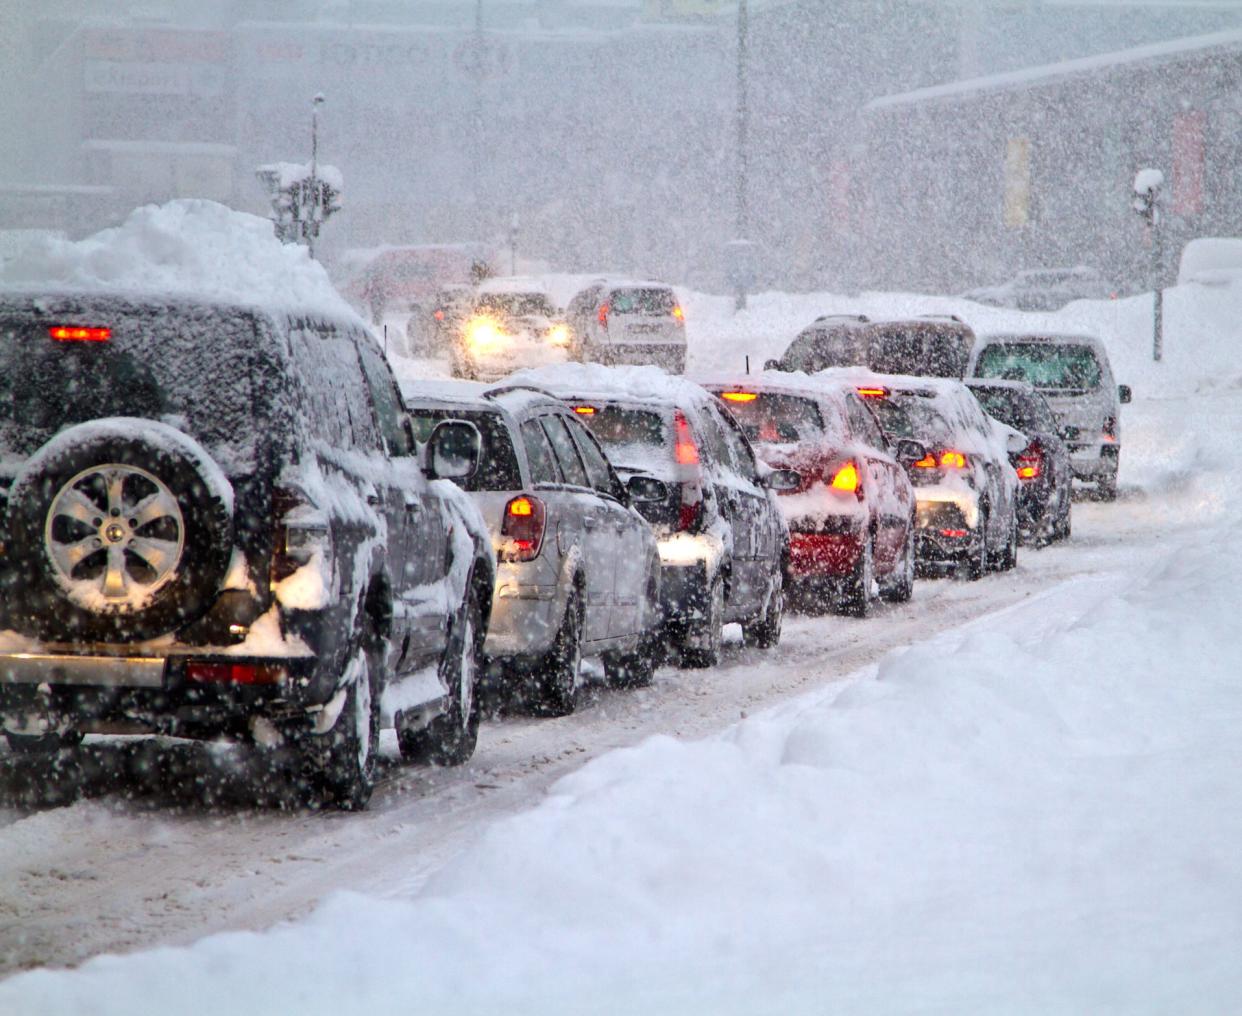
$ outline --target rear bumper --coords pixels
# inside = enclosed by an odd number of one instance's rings
[[[705,561],[683,565],[663,564],[661,570],[661,608],[665,623],[683,625],[705,619],[708,614],[710,588],[708,567]]]
[[[1075,478],[1086,480],[1094,480],[1116,478],[1119,465],[1120,443],[1101,443],[1087,445],[1071,444],[1071,470]]]
[[[973,523],[978,517],[977,511],[971,515],[964,511],[962,505],[952,501],[921,501],[917,501],[915,536],[916,561],[923,565],[956,564],[976,551],[982,534]]]
[[[852,526],[841,532],[807,532],[791,531],[790,536],[790,553],[789,576],[794,579],[819,578],[845,578],[853,573],[861,556],[863,543],[861,529]]]
[[[555,584],[551,585],[498,581],[493,601],[493,607],[483,651],[490,658],[501,658],[542,654],[550,649],[559,630],[565,607],[564,599]]]

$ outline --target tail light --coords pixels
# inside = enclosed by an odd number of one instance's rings
[[[1117,442],[1117,437],[1116,432],[1117,426],[1117,422],[1114,416],[1109,415],[1104,418],[1102,436],[1104,441],[1109,442]]]
[[[186,664],[185,673],[186,679],[191,682],[242,685],[255,685],[278,684],[285,680],[288,672],[284,666],[275,664],[208,662],[191,661]]]
[[[933,454],[929,452],[921,459],[914,462],[912,467],[924,469],[932,469],[937,467],[938,463],[936,458]]]
[[[501,531],[503,541],[499,554],[500,560],[508,562],[527,562],[536,559],[540,554],[545,531],[546,511],[544,503],[538,498],[528,495],[519,495],[509,501],[505,507]]]
[[[602,303],[599,308],[597,314],[598,321],[601,326],[606,328],[608,324],[608,318],[610,311],[610,305],[607,303]]]
[[[967,458],[965,454],[957,451],[945,450],[940,453],[939,460],[940,468],[959,469],[964,469],[967,465]]]
[[[889,391],[886,387],[878,386],[869,386],[867,387],[857,387],[857,392],[861,397],[868,398],[878,398],[882,399],[888,397]]]
[[[694,465],[700,462],[699,450],[686,416],[679,409],[674,415],[675,435],[675,461],[681,465]]]
[[[692,532],[698,528],[702,515],[702,508],[703,504],[701,494],[690,485],[682,484],[682,500],[680,505],[678,521],[678,531],[685,532]]]
[[[111,337],[111,329],[107,327],[86,327],[59,325],[49,327],[49,337],[56,341],[70,341],[103,342],[109,341]]]
[[[846,493],[852,493],[861,499],[862,493],[860,474],[856,463],[852,461],[847,461],[832,472],[828,479],[829,486],[834,490]]]
[[[445,317],[445,311],[442,309],[436,309],[433,315],[436,321],[440,322],[444,321]]]
[[[683,308],[679,305],[675,305],[672,309],[671,314],[677,321],[684,322],[685,317]]]
[[[1032,442],[1018,457],[1015,464],[1015,469],[1020,480],[1032,480],[1038,478],[1043,472],[1043,454],[1042,447],[1036,442]]]
[[[329,563],[331,551],[331,536],[326,517],[299,489],[281,486],[273,491],[273,513],[276,525],[271,566],[271,580],[278,583],[318,557]]]

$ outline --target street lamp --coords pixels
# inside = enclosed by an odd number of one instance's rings
[[[1154,286],[1153,361],[1162,360],[1163,333],[1163,242],[1159,204],[1165,176],[1158,168],[1142,168],[1135,176],[1133,186],[1134,196],[1132,207],[1143,219],[1148,227],[1152,243]]]
[[[314,230],[308,234],[308,254],[313,260],[314,256],[314,243],[318,221],[323,217],[320,205],[321,197],[321,190],[318,179],[317,144],[318,113],[320,107],[327,101],[322,93],[317,93],[312,100],[312,140],[310,183],[312,196],[311,220],[317,224]]]
[[[746,238],[749,231],[749,215],[747,190],[748,162],[747,152],[749,111],[748,106],[747,54],[748,40],[748,0],[739,0],[737,16],[736,121],[736,210],[735,239],[728,245],[729,271],[735,290],[735,310],[745,309],[747,305],[747,290],[749,283],[751,245]]]

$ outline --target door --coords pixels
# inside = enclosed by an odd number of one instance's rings
[[[540,422],[548,438],[565,479],[567,497],[571,500],[585,531],[586,552],[583,563],[587,592],[585,635],[590,642],[609,638],[614,600],[615,571],[618,557],[618,535],[607,507],[591,487],[584,464],[564,419],[557,415],[550,414],[541,417]]]
[[[779,558],[776,547],[774,509],[760,480],[757,464],[749,443],[734,420],[725,412],[717,408],[713,400],[704,414],[706,426],[718,432],[718,443],[723,443],[726,458],[717,471],[716,493],[732,529],[734,542],[732,587],[729,602],[732,617],[750,617],[766,603],[773,574],[779,574]]]
[[[873,550],[877,570],[884,575],[898,562],[903,551],[908,529],[909,505],[901,501],[897,493],[905,489],[903,470],[887,452],[888,443],[873,416],[857,396],[846,393],[845,402],[852,443],[857,447],[864,474],[864,492],[869,501],[876,528],[876,540]]]

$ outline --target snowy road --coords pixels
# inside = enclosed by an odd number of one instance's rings
[[[922,582],[909,606],[882,608],[866,623],[837,617],[789,619],[780,649],[767,654],[730,644],[722,667],[708,671],[661,670],[652,689],[622,694],[588,683],[576,715],[558,720],[506,718],[484,725],[476,758],[460,771],[391,766],[365,815],[320,814],[250,806],[236,768],[246,760],[244,751],[179,743],[95,741],[88,754],[90,798],[67,806],[22,807],[13,801],[36,776],[5,755],[0,780],[6,806],[0,812],[0,975],[38,966],[72,965],[99,953],[192,942],[215,930],[264,928],[308,912],[331,890],[354,889],[379,897],[406,897],[495,818],[531,807],[554,781],[603,752],[662,733],[693,739],[722,730],[743,716],[817,689],[833,695],[845,679],[891,649],[978,625],[1035,641],[1051,618],[1063,626],[1157,562],[1167,522],[1136,493],[1113,506],[1080,502],[1075,508],[1075,534],[1071,544],[1023,554],[1016,572],[970,583],[946,580]],[[395,742],[385,740],[386,753],[395,760]]]

